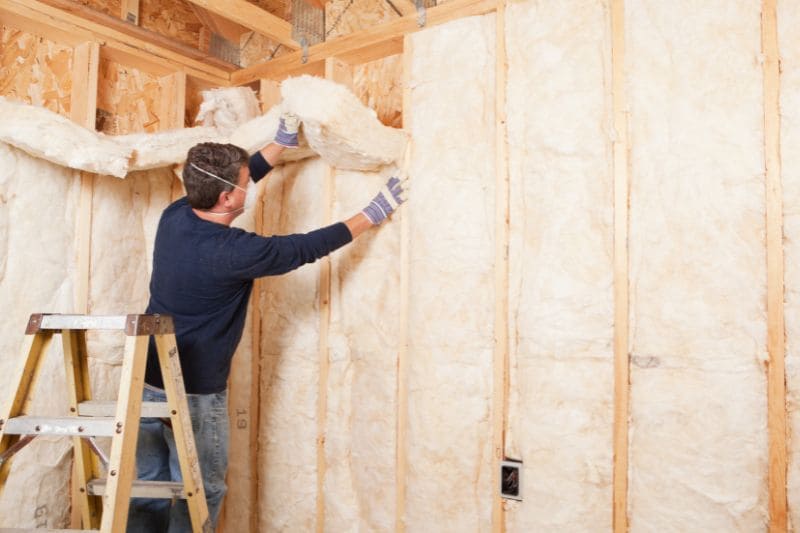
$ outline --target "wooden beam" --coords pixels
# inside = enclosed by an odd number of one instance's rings
[[[625,0],[613,0],[611,8],[612,51],[612,99],[614,127],[616,134],[613,146],[614,202],[614,371],[615,378],[614,421],[613,510],[613,533],[623,533],[627,531],[628,449],[629,383],[629,280],[628,235],[629,213],[629,151],[627,101],[625,89]]]
[[[500,491],[500,466],[505,454],[505,431],[507,416],[509,340],[508,331],[509,294],[509,243],[510,191],[507,149],[506,103],[507,59],[505,41],[505,0],[499,0],[496,13],[495,107],[495,167],[496,171],[495,196],[495,259],[494,263],[495,291],[492,414],[492,438],[493,456],[491,477],[492,481],[492,532],[499,533],[505,532],[505,518]]]
[[[766,176],[767,291],[768,348],[769,360],[767,369],[768,375],[769,491],[770,532],[786,532],[788,527],[787,510],[787,445],[785,367],[784,270],[783,243],[783,202],[780,149],[780,72],[776,7],[776,0],[763,0],[761,25],[764,108],[764,149]]]
[[[324,61],[328,57],[335,57],[352,64],[359,64],[402,52],[403,35],[421,30],[416,15],[410,15],[351,34],[346,35],[309,47],[307,64]],[[484,14],[496,10],[497,0],[453,0],[442,5],[427,10],[427,21],[425,29],[462,17]],[[263,78],[277,79],[287,72],[302,66],[302,51],[296,51],[264,63],[241,70],[230,75],[233,85],[241,85]]]
[[[72,82],[72,91],[70,97],[70,118],[78,124],[94,132],[96,116],[99,66],[99,45],[94,42],[85,42],[75,47],[73,53]],[[73,312],[77,314],[88,314],[92,210],[93,188],[93,175],[89,173],[81,173],[81,184],[79,204],[77,216],[77,249],[75,293]]]
[[[99,70],[99,45],[95,42],[85,42],[74,47],[71,74],[72,87],[70,97],[70,116],[71,120],[88,129],[95,131]],[[76,224],[76,273],[73,312],[77,314],[88,314],[89,302],[90,270],[93,191],[94,175],[86,172],[80,172],[80,193]],[[83,462],[81,447],[75,448],[75,460],[73,464],[73,480],[78,480],[86,470],[87,463]],[[85,517],[80,506],[74,504],[71,517],[71,527],[78,528]],[[86,495],[79,492],[79,484],[74,481],[71,485],[73,503],[83,501]],[[93,521],[86,521],[86,527],[98,527],[100,521],[95,525]]]
[[[229,86],[230,72],[237,68],[187,46],[150,31],[128,24],[117,18],[102,14],[68,0],[4,0],[0,5],[0,22],[10,26],[74,46],[87,41],[96,41],[102,46],[102,56],[157,75],[165,75],[180,70],[195,78],[220,86]]]
[[[198,19],[209,32],[217,34],[238,45],[242,35],[250,31],[248,28],[209,12],[209,11],[189,2],[190,7]]]
[[[292,37],[292,28],[290,23],[245,0],[188,0],[188,1],[209,11],[250,29],[275,41],[293,50],[297,50],[301,47]]]
[[[139,25],[139,0],[122,0],[120,16],[122,20],[134,25]]]
[[[406,492],[407,472],[408,386],[409,319],[410,297],[410,205],[399,211],[400,221],[400,278],[399,282],[400,300],[399,327],[400,343],[397,357],[396,400],[397,405],[396,438],[396,501],[395,532],[401,533],[405,531]],[[404,39],[403,52],[403,93],[402,114],[403,128],[410,138],[412,131],[412,100],[411,77],[413,62],[413,42],[410,35],[406,35]],[[413,145],[406,150],[412,150],[407,155],[408,161],[404,163],[404,171],[408,173],[408,179],[412,178],[409,167],[413,152]]]

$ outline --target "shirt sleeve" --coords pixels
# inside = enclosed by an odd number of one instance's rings
[[[308,233],[265,237],[254,233],[242,232],[236,236],[231,249],[229,266],[232,277],[242,280],[287,273],[305,264],[314,262],[352,241],[352,236],[347,226],[341,222]]]
[[[249,167],[251,179],[255,182],[257,182],[263,178],[266,174],[270,172],[273,168],[266,160],[259,150],[252,155],[249,160]]]

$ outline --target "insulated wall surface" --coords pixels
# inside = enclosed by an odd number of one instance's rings
[[[172,172],[169,168],[131,173],[123,180],[107,176],[95,176],[93,193],[89,301],[89,313],[97,315],[120,315],[144,313],[149,299],[149,282],[152,265],[153,246],[158,222],[162,211],[170,202]],[[88,351],[93,368],[93,396],[97,399],[115,400],[118,394],[119,372],[122,363],[125,340],[123,332],[88,332]]]
[[[309,531],[315,528],[317,480],[317,406],[319,383],[319,347],[318,264],[312,264],[282,276],[265,278],[260,301],[262,314],[261,371],[261,411],[259,449],[260,531]],[[264,222],[267,235],[307,232],[323,225],[324,217],[321,188],[327,168],[319,158],[304,162],[288,164],[269,175],[264,202]]]
[[[410,130],[414,145],[410,174],[414,198],[403,208],[410,221],[410,263],[408,325],[408,402],[406,503],[405,524],[409,531],[478,531],[490,529],[491,430],[489,424],[493,352],[495,175],[494,168],[494,81],[495,17],[491,15],[462,19],[412,35],[413,56],[410,75]]]
[[[79,173],[31,156],[0,142],[0,296],[4,315],[0,324],[0,403],[4,405],[16,384],[12,382],[21,361],[25,329],[31,313],[71,313],[74,305],[75,269],[75,228],[80,184]],[[64,439],[41,436],[15,456],[11,472],[0,499],[0,527],[61,527],[69,515],[70,443]],[[42,415],[66,416],[65,377],[60,335],[55,334],[42,363],[37,385],[32,396],[32,408]]]
[[[507,100],[510,191],[509,295],[510,357],[510,398],[506,456],[524,460],[522,502],[507,505],[506,528],[509,532],[546,531],[610,531],[612,522],[613,334],[613,210],[610,144],[608,136],[610,81],[608,2],[571,0],[558,2],[514,2],[507,5],[506,28],[508,63]]]
[[[332,255],[331,296],[331,312],[327,398],[325,497],[325,528],[329,531],[392,531],[395,527],[396,378],[396,370],[399,341],[399,283],[400,225],[396,218]],[[334,176],[333,220],[345,220],[363,208],[389,177],[375,173],[339,171]]]
[[[781,108],[781,149],[782,179],[784,195],[784,249],[786,314],[786,372],[789,439],[788,498],[790,520],[796,530],[800,522],[800,29],[800,3],[789,0],[778,2],[778,27],[781,68],[780,102]]]
[[[705,2],[645,0],[626,3],[626,48],[631,141],[630,244],[631,317],[629,515],[631,531],[761,531],[767,523],[767,468],[766,383],[763,362],[766,357],[766,284],[762,74],[760,62],[760,6],[759,2],[719,0]]]

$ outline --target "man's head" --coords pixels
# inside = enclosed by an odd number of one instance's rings
[[[230,144],[202,143],[196,145],[189,150],[186,163],[183,170],[183,178],[189,204],[194,208],[200,210],[208,210],[235,193],[238,187],[246,188],[246,181],[242,184],[243,169],[247,168],[249,158],[247,152],[241,148]]]

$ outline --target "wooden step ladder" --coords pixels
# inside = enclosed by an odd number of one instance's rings
[[[99,530],[106,533],[125,532],[131,497],[186,498],[194,533],[211,531],[205,495],[195,445],[171,317],[162,315],[95,316],[81,315],[33,314],[28,323],[22,357],[12,383],[10,398],[1,398],[0,411],[0,497],[9,474],[12,456],[39,435],[72,436],[75,465],[73,482],[77,485],[75,506],[79,508],[83,530]],[[135,481],[135,458],[140,416],[169,418],[173,429],[183,482]],[[86,342],[86,330],[123,330],[126,336],[118,399],[114,402],[91,401]],[[29,413],[30,396],[47,347],[56,333],[61,333],[69,404],[69,417],[38,417]],[[149,335],[155,337],[167,402],[142,402],[142,396]],[[106,457],[94,437],[112,437],[110,457]],[[102,462],[106,472],[103,478],[98,462]]]

